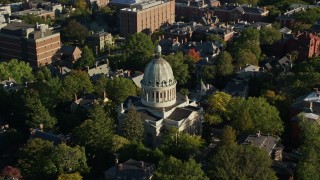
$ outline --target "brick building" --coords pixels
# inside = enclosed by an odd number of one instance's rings
[[[274,54],[278,56],[282,56],[286,54],[286,53],[290,53],[294,51],[298,51],[298,59],[301,60],[305,60],[311,58],[320,54],[320,37],[318,37],[315,33],[307,32],[309,31],[305,31],[303,32],[296,34],[298,35],[293,35],[289,38],[285,39],[283,39],[274,46]]]
[[[242,21],[247,21],[251,23],[261,21],[261,22],[265,21],[269,13],[269,12],[264,6],[263,8],[257,7],[252,7],[249,5],[238,5],[240,6],[234,5],[225,5],[218,7],[214,8],[214,15],[218,17],[222,22],[226,22],[235,21],[235,22]]]
[[[3,60],[17,59],[22,60],[29,62],[32,67],[39,67],[47,64],[51,64],[56,53],[60,48],[60,33],[54,33],[44,24],[38,25],[35,27],[29,24],[15,22],[11,22],[4,27],[0,30],[0,59]]]
[[[210,6],[204,0],[200,1],[193,1],[187,0],[189,1],[177,1],[175,5],[176,16],[179,18],[183,17],[183,18],[191,20],[198,20],[202,18],[204,16],[208,14],[213,15],[213,11],[208,8]]]
[[[175,0],[168,0],[164,1],[158,0],[147,1],[131,5],[131,8],[125,8],[121,9],[120,14],[120,34],[123,36],[148,30],[148,31],[152,32],[157,29],[162,25],[166,23],[170,24],[175,22]]]

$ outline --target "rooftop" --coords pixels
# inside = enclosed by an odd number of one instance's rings
[[[16,22],[10,22],[12,23],[8,23],[7,26],[6,26],[1,29],[16,30],[20,30],[25,29],[32,28],[36,27],[33,25],[24,23]]]
[[[246,145],[250,145],[250,144],[261,149],[263,149],[270,155],[280,139],[279,137],[276,137],[268,135],[261,135],[260,132],[255,135],[249,135],[242,144]]]

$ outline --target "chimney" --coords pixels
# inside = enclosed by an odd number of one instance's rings
[[[122,102],[120,105],[120,112],[123,113],[124,113],[124,109],[123,104]]]
[[[74,94],[74,101],[77,101],[77,94]]]
[[[28,82],[26,81],[25,83],[25,87],[28,87]]]
[[[118,164],[117,166],[117,170],[120,171],[124,170],[123,169],[123,164]]]
[[[95,68],[99,67],[98,66],[98,62],[95,62]]]
[[[210,84],[207,84],[207,90],[211,89],[210,88]]]
[[[39,27],[39,23],[37,21],[36,23],[36,29],[40,28]]]
[[[86,66],[87,71],[88,73],[90,69],[89,66]]]
[[[39,123],[39,127],[40,131],[42,131],[43,133],[44,126],[42,122],[40,125]]]
[[[106,91],[104,89],[103,94],[103,98],[106,99]]]
[[[143,161],[139,161],[139,166],[140,168],[144,168],[144,162]]]
[[[11,22],[11,20],[9,16],[8,18],[8,24],[12,23]]]
[[[261,136],[260,132],[259,130],[256,134],[258,138]]]
[[[187,43],[187,38],[185,38],[185,43]]]
[[[115,165],[117,166],[119,162],[118,156],[119,155],[115,153]]]

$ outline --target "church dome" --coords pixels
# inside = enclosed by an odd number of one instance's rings
[[[141,102],[145,105],[151,107],[167,107],[175,104],[176,100],[176,86],[177,82],[174,78],[172,69],[169,63],[165,59],[161,58],[161,48],[159,44],[155,50],[156,54],[154,59],[150,61],[145,70],[143,78],[141,81],[142,91],[141,98]]]
[[[142,84],[149,86],[160,87],[164,87],[172,85],[176,83],[171,66],[170,65],[166,60],[161,57],[161,47],[158,45],[156,48],[156,52],[157,54],[155,58],[151,61],[150,61],[145,69],[144,74],[143,81],[142,79]]]

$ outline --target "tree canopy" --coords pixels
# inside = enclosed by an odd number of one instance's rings
[[[227,111],[226,107],[227,107],[228,104],[232,97],[228,94],[223,92],[218,92],[208,97],[208,101],[209,107],[205,114],[205,120],[210,124],[218,124],[222,122],[223,122],[223,118],[224,118]]]
[[[189,79],[188,64],[187,65],[184,61],[184,56],[182,52],[177,52],[179,53],[171,54],[165,57],[165,58],[169,63],[173,71],[174,76],[177,81],[179,84],[183,84],[187,83],[188,79]]]
[[[237,145],[235,146],[223,146],[219,147],[217,151],[213,156],[209,158],[208,174],[210,178],[219,179],[277,179],[274,171],[270,168],[272,162],[265,151],[259,149],[253,146],[249,145]]]
[[[95,64],[95,59],[92,51],[88,46],[84,46],[84,48],[82,50],[81,57],[77,62],[77,66],[81,68],[90,67],[94,66]]]
[[[144,133],[144,123],[140,113],[138,112],[133,108],[129,108],[129,109],[124,118],[123,123],[121,130],[122,135],[127,139],[131,141],[137,141],[142,140]]]
[[[125,42],[124,45],[124,49],[128,55],[129,56],[127,62],[130,66],[129,67],[136,70],[143,70],[142,68],[146,66],[146,64],[150,61],[152,56],[154,52],[154,46],[152,42],[150,37],[143,33],[135,33],[137,34],[132,34],[127,37]]]
[[[84,148],[78,146],[70,147],[64,144],[61,144],[57,146],[53,146],[52,142],[36,138],[27,142],[27,144],[20,149],[18,164],[18,167],[21,168],[22,173],[26,178],[33,179],[53,178],[60,174],[66,173],[81,172],[79,173],[88,172],[89,169],[86,163],[86,160]]]
[[[64,37],[66,37],[69,41],[71,40],[75,41],[74,42],[75,45],[77,41],[81,43],[87,36],[88,34],[88,29],[77,21],[78,20],[73,19],[68,22],[66,22],[66,26],[63,27],[62,30]]]
[[[267,44],[267,45],[271,45],[277,41],[281,39],[282,35],[279,31],[280,30],[278,30],[274,28],[262,28],[260,31],[260,42],[262,45]]]
[[[223,51],[223,52],[219,54],[217,59],[216,60],[214,64],[215,65],[216,75],[221,76],[227,76],[232,74],[233,73],[233,69],[234,67],[232,63],[233,60],[231,55],[226,51]]]
[[[160,162],[154,174],[154,179],[157,180],[173,180],[180,179],[201,180],[208,180],[208,179],[202,170],[200,164],[196,163],[194,159],[190,159],[187,161],[182,161],[173,157],[169,157],[169,158],[165,160]]]
[[[136,88],[132,80],[125,78],[120,77],[116,77],[112,79],[108,79],[106,87],[106,91],[110,99],[117,104],[123,103],[125,99],[129,96],[135,96],[137,93]]]
[[[203,146],[204,140],[199,136],[194,135],[192,136],[186,133],[180,132],[179,133],[177,129],[171,129],[163,135],[163,139],[161,144],[160,146],[160,150],[161,150],[167,155],[173,156],[180,159],[187,160],[191,157],[195,155],[196,151],[200,149]]]
[[[280,118],[278,110],[273,106],[268,103],[265,98],[261,98],[249,97],[247,100],[243,98],[235,98],[230,101],[227,107],[227,113],[233,127],[234,128],[242,132],[247,130],[252,131],[252,130],[256,131],[260,131],[264,133],[268,133],[275,134],[283,132],[283,123]]]
[[[32,69],[29,64],[23,61],[20,61],[16,59],[13,59],[8,62],[1,62],[0,65],[0,80],[4,80],[9,78],[9,77],[14,79],[17,83],[22,83],[24,79],[29,81],[33,79]]]

